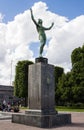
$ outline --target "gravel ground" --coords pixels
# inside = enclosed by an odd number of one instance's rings
[[[61,126],[63,127],[50,128],[50,129],[55,130],[84,130],[84,112],[72,112],[71,114],[72,120],[72,124],[71,125]],[[28,126],[20,124],[12,123],[11,120],[0,120],[0,130],[44,130],[42,129],[44,128],[40,128]],[[49,130],[49,129],[43,129],[45,130]]]

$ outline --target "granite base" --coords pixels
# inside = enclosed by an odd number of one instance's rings
[[[71,124],[71,114],[62,114],[48,115],[43,115],[39,114],[39,111],[35,113],[35,110],[32,115],[32,111],[31,114],[13,114],[12,117],[12,121],[13,123],[17,123],[26,125],[38,127],[43,128],[49,128],[56,127],[64,125]]]

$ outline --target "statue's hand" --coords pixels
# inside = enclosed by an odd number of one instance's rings
[[[30,8],[31,14],[32,12],[32,8]]]
[[[52,22],[52,27],[54,24],[54,22]]]

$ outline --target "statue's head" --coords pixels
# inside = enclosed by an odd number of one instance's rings
[[[42,25],[43,22],[42,19],[38,19],[38,24]]]

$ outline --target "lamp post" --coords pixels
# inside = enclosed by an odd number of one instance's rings
[[[12,84],[12,66],[13,60],[11,60],[11,65],[10,76],[10,87]]]

